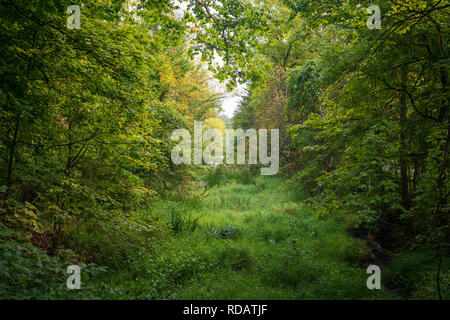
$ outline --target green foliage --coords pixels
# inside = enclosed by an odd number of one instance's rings
[[[49,257],[44,251],[37,248],[31,244],[23,241],[10,239],[13,234],[13,230],[7,229],[2,225],[0,237],[1,237],[0,252],[1,252],[0,275],[1,281],[0,296],[5,299],[29,299],[41,297],[42,292],[48,291],[54,287],[56,281],[49,282],[50,279],[59,279],[62,289],[64,282],[62,275],[64,271],[63,266],[56,258]]]
[[[135,273],[132,261],[147,253],[149,244],[168,236],[164,215],[158,216],[148,211],[149,205],[167,189],[173,189],[184,179],[186,168],[174,167],[169,155],[174,144],[169,137],[173,130],[190,126],[190,122],[217,115],[217,94],[209,84],[209,76],[198,64],[188,57],[188,46],[184,41],[186,26],[173,15],[176,5],[166,1],[142,1],[132,8],[126,0],[88,1],[81,6],[81,29],[68,30],[66,8],[74,3],[67,1],[3,1],[0,5],[0,26],[2,33],[1,54],[5,57],[0,65],[0,198],[0,222],[8,226],[8,237],[3,238],[6,265],[1,265],[6,288],[0,297],[21,298],[94,297],[105,292],[91,291],[92,287],[84,285],[84,293],[70,293],[65,287],[64,264],[83,264],[83,276],[90,276],[92,263]],[[193,231],[199,220],[185,218],[181,228]],[[62,263],[57,257],[65,252],[71,252]],[[22,234],[27,236],[19,242],[14,237]],[[20,250],[13,252],[16,243]]]
[[[290,94],[287,105],[287,112],[289,113],[292,122],[302,123],[311,113],[317,113],[321,110],[318,109],[320,96],[320,74],[317,65],[312,61],[304,64],[301,68],[292,71],[289,75],[287,82]]]
[[[263,34],[266,28],[266,19],[264,19],[268,11],[263,3],[259,4],[243,1],[224,0],[218,1],[205,0],[205,1],[190,0],[188,6],[191,11],[187,11],[184,17],[185,21],[195,24],[189,31],[195,35],[196,43],[191,49],[192,53],[201,55],[201,60],[209,62],[213,71],[218,79],[223,80],[228,80],[227,86],[230,88],[234,86],[239,82],[244,82],[251,78],[251,74],[246,71],[253,65],[249,48],[253,46],[257,41],[257,37]],[[214,64],[215,54],[219,55],[224,61],[223,65]]]
[[[0,283],[0,296],[4,299],[45,299],[78,298],[82,297],[87,298],[96,298],[89,292],[93,287],[92,282],[100,277],[102,273],[107,271],[106,267],[99,266],[93,263],[84,263],[78,260],[79,259],[73,251],[69,250],[60,251],[57,256],[51,257],[43,250],[28,242],[26,236],[6,227],[2,223],[0,226]],[[82,271],[82,284],[86,291],[82,294],[67,289],[66,284],[67,275],[66,270],[66,266],[77,263]]]
[[[200,217],[193,217],[191,213],[185,208],[183,209],[174,206],[168,207],[168,213],[169,217],[168,224],[170,226],[171,230],[177,233],[185,231],[188,232],[194,232],[197,227],[199,223]]]
[[[417,252],[406,252],[395,255],[393,260],[386,269],[384,273],[384,280],[391,290],[400,296],[412,299],[436,299],[436,257],[434,252],[430,251],[421,251]],[[444,257],[441,271],[442,273],[441,284],[441,289],[444,299],[448,299],[450,292],[449,272],[450,268],[450,261],[448,257]]]

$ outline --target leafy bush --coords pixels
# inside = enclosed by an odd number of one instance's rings
[[[76,223],[69,224],[64,230],[62,240],[67,248],[69,248],[76,252],[87,261],[94,262],[100,265],[105,265],[120,268],[124,268],[128,265],[130,260],[136,259],[138,253],[146,249],[153,240],[167,237],[166,225],[159,220],[159,218],[148,213],[146,209],[127,214],[117,212],[113,212],[100,217],[93,218],[88,220],[80,220]]]
[[[107,268],[91,263],[87,264],[80,261],[80,260],[72,250],[60,250],[57,256],[51,257],[43,250],[30,243],[24,235],[19,233],[0,224],[0,299],[48,299],[95,298],[91,292],[96,278],[98,278]],[[66,285],[67,277],[66,270],[67,266],[75,264],[81,267],[81,280],[83,291],[79,290],[69,290]]]
[[[383,273],[383,280],[390,289],[397,293],[400,297],[404,297],[416,299],[438,299],[436,283],[437,259],[433,251],[423,251],[421,252],[406,252],[397,254],[389,265],[388,265]],[[448,299],[450,296],[450,258],[444,257],[441,269],[441,292],[444,298]]]

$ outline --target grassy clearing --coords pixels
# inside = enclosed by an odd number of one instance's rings
[[[105,281],[112,288],[110,298],[122,296],[141,298],[187,299],[369,299],[390,297],[385,291],[371,291],[367,289],[365,267],[362,263],[368,255],[368,250],[362,242],[348,235],[340,225],[331,220],[321,221],[305,208],[291,201],[288,190],[279,178],[258,177],[248,185],[234,181],[212,188],[204,201],[199,205],[163,202],[155,204],[153,211],[158,212],[168,210],[171,216],[175,207],[186,217],[185,226],[177,224],[177,233],[160,244],[156,244],[152,252],[138,262],[136,279],[124,273],[124,278],[115,276],[116,281]],[[196,227],[191,227],[195,221]]]
[[[57,256],[50,259],[43,251],[28,244],[18,246],[18,242],[6,241],[2,243],[2,278],[7,286],[0,287],[1,296],[10,298],[71,299],[343,299],[395,299],[400,298],[435,299],[435,257],[428,252],[401,253],[382,272],[382,290],[368,290],[366,268],[370,251],[362,241],[351,236],[346,232],[343,224],[330,218],[319,218],[305,206],[295,201],[287,185],[282,179],[274,177],[245,177],[232,171],[228,177],[223,172],[212,177],[209,183],[214,184],[214,178],[218,181],[203,200],[191,197],[156,200],[148,210],[135,212],[126,219],[114,213],[109,219],[88,223],[79,222],[65,232],[64,239],[67,248],[58,251]],[[65,266],[76,263],[83,267],[82,290],[69,291],[65,286]],[[446,257],[443,264],[441,284],[444,296],[449,296],[450,262]]]

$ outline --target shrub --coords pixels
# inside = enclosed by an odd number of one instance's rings
[[[433,251],[424,251],[420,252],[409,252],[397,254],[392,261],[386,268],[384,272],[384,283],[392,290],[402,297],[420,299],[420,298],[433,299],[438,299],[436,284],[437,258]],[[444,257],[441,269],[441,292],[444,298],[449,298],[450,292],[450,284],[449,280],[450,268],[450,259]]]

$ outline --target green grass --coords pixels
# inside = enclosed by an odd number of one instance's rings
[[[366,266],[370,252],[362,241],[349,235],[342,224],[330,218],[319,218],[300,202],[295,202],[288,185],[282,179],[275,177],[247,177],[239,182],[240,175],[235,172],[228,176],[225,170],[220,175],[227,183],[219,183],[210,189],[204,199],[176,197],[156,200],[149,209],[136,212],[126,217],[112,213],[109,219],[87,224],[79,223],[66,230],[64,241],[68,250],[59,251],[60,260],[50,259],[43,252],[29,245],[17,252],[18,243],[11,241],[2,243],[3,250],[0,277],[6,285],[0,288],[1,296],[11,298],[81,299],[246,299],[437,299],[434,284],[436,257],[430,252],[403,253],[396,256],[390,265],[382,268],[382,290],[369,290],[366,286]],[[65,287],[65,266],[76,263],[83,264],[82,290],[69,291]],[[445,297],[449,297],[450,259],[445,257],[442,268],[442,291]],[[34,264],[40,265],[42,269],[36,269]],[[33,282],[28,280],[33,273]]]
[[[370,299],[391,297],[385,290],[367,290],[366,285],[367,275],[362,261],[368,256],[368,249],[361,241],[348,235],[340,225],[331,220],[323,221],[316,217],[304,207],[291,201],[288,190],[281,179],[269,177],[257,177],[249,184],[242,184],[232,180],[212,188],[200,206],[189,206],[188,202],[175,204],[181,210],[187,210],[191,218],[199,223],[195,229],[182,228],[172,236],[162,241],[135,266],[136,273],[133,279],[127,272],[106,281],[110,289],[108,298],[119,298],[125,296],[133,298],[181,299]],[[167,201],[155,204],[153,209],[161,215],[167,207]]]

